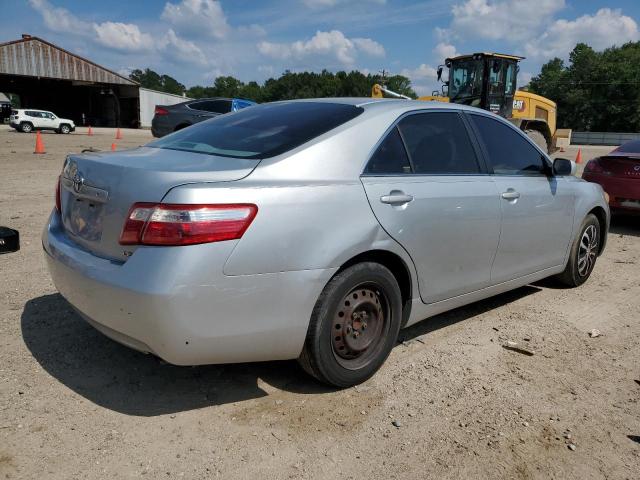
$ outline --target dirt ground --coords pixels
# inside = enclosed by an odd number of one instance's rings
[[[614,219],[607,249],[587,284],[575,290],[556,289],[548,282],[525,287],[439,316],[407,329],[385,365],[374,378],[357,388],[335,391],[316,384],[293,362],[197,367],[174,367],[114,343],[82,321],[56,292],[46,270],[39,236],[54,202],[54,185],[66,153],[90,147],[108,149],[113,141],[113,130],[97,130],[91,138],[83,131],[70,135],[44,134],[47,155],[33,155],[35,135],[17,134],[3,125],[0,129],[0,224],[21,230],[22,251],[0,257],[0,477],[17,479],[178,478],[270,479],[327,478],[360,479],[488,478],[637,479],[640,473],[640,218]],[[149,132],[126,131],[117,148],[136,146],[150,140]],[[501,348],[509,339],[536,351],[528,356]],[[582,148],[585,160],[607,149]],[[587,334],[595,327],[603,333],[595,339]],[[562,155],[575,159],[575,147]]]

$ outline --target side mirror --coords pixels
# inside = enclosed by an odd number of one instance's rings
[[[575,162],[565,158],[556,158],[553,162],[553,174],[559,176],[571,175],[575,175],[577,168]]]
[[[437,70],[437,80],[441,82],[443,70],[443,66],[439,66]]]
[[[15,230],[5,227],[0,227],[0,254],[10,253],[18,251],[20,249],[19,240],[19,232]]]

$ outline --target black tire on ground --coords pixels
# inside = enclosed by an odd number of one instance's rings
[[[33,130],[33,126],[30,123],[26,122],[22,122],[20,125],[20,131],[22,131],[24,133],[29,133]]]
[[[549,154],[549,147],[546,140],[545,136],[541,132],[537,130],[528,129],[523,132],[537,145],[537,146],[545,152]]]
[[[400,289],[394,275],[385,266],[372,262],[364,262],[345,269],[334,276],[324,288],[313,310],[304,347],[298,361],[307,372],[322,382],[339,387],[349,387],[363,382],[372,376],[382,365],[396,343],[402,317],[402,302]]]
[[[586,282],[594,268],[600,247],[601,235],[601,226],[596,216],[592,214],[588,214],[584,220],[573,243],[570,253],[570,257],[564,271],[560,274],[556,276],[557,280],[564,285],[571,288],[579,286]]]
[[[61,124],[59,128],[59,133],[65,134],[69,134],[70,133],[70,129],[69,125],[65,124]]]

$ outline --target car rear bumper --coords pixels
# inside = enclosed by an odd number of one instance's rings
[[[71,241],[64,232],[58,214],[53,212],[43,234],[43,246],[49,269],[57,289],[91,324],[111,338],[134,349],[152,353],[173,364],[186,365],[272,360],[297,358],[303,346],[312,309],[324,286],[336,269],[309,270],[257,275],[226,276],[222,272],[224,263],[235,246],[234,241],[182,247],[139,247],[124,264],[97,257]]]
[[[586,172],[583,176],[584,180],[600,184],[605,192],[609,195],[609,207],[616,210],[640,213],[640,178],[630,178],[612,177],[614,176]]]

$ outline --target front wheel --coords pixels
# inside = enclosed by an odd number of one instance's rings
[[[324,383],[339,387],[347,387],[364,382],[378,370],[387,358],[397,339],[402,317],[402,303],[400,289],[394,275],[385,266],[372,262],[364,262],[350,267],[337,274],[326,286],[315,305],[305,343],[299,362],[306,371]]]
[[[64,124],[62,125],[61,125],[59,129],[60,133],[65,134],[71,133],[70,132],[70,128],[68,125]]]
[[[593,271],[600,248],[601,234],[601,227],[597,218],[592,214],[588,214],[585,218],[582,224],[578,235],[574,241],[566,268],[557,278],[560,282],[569,287],[576,287],[584,284]]]

